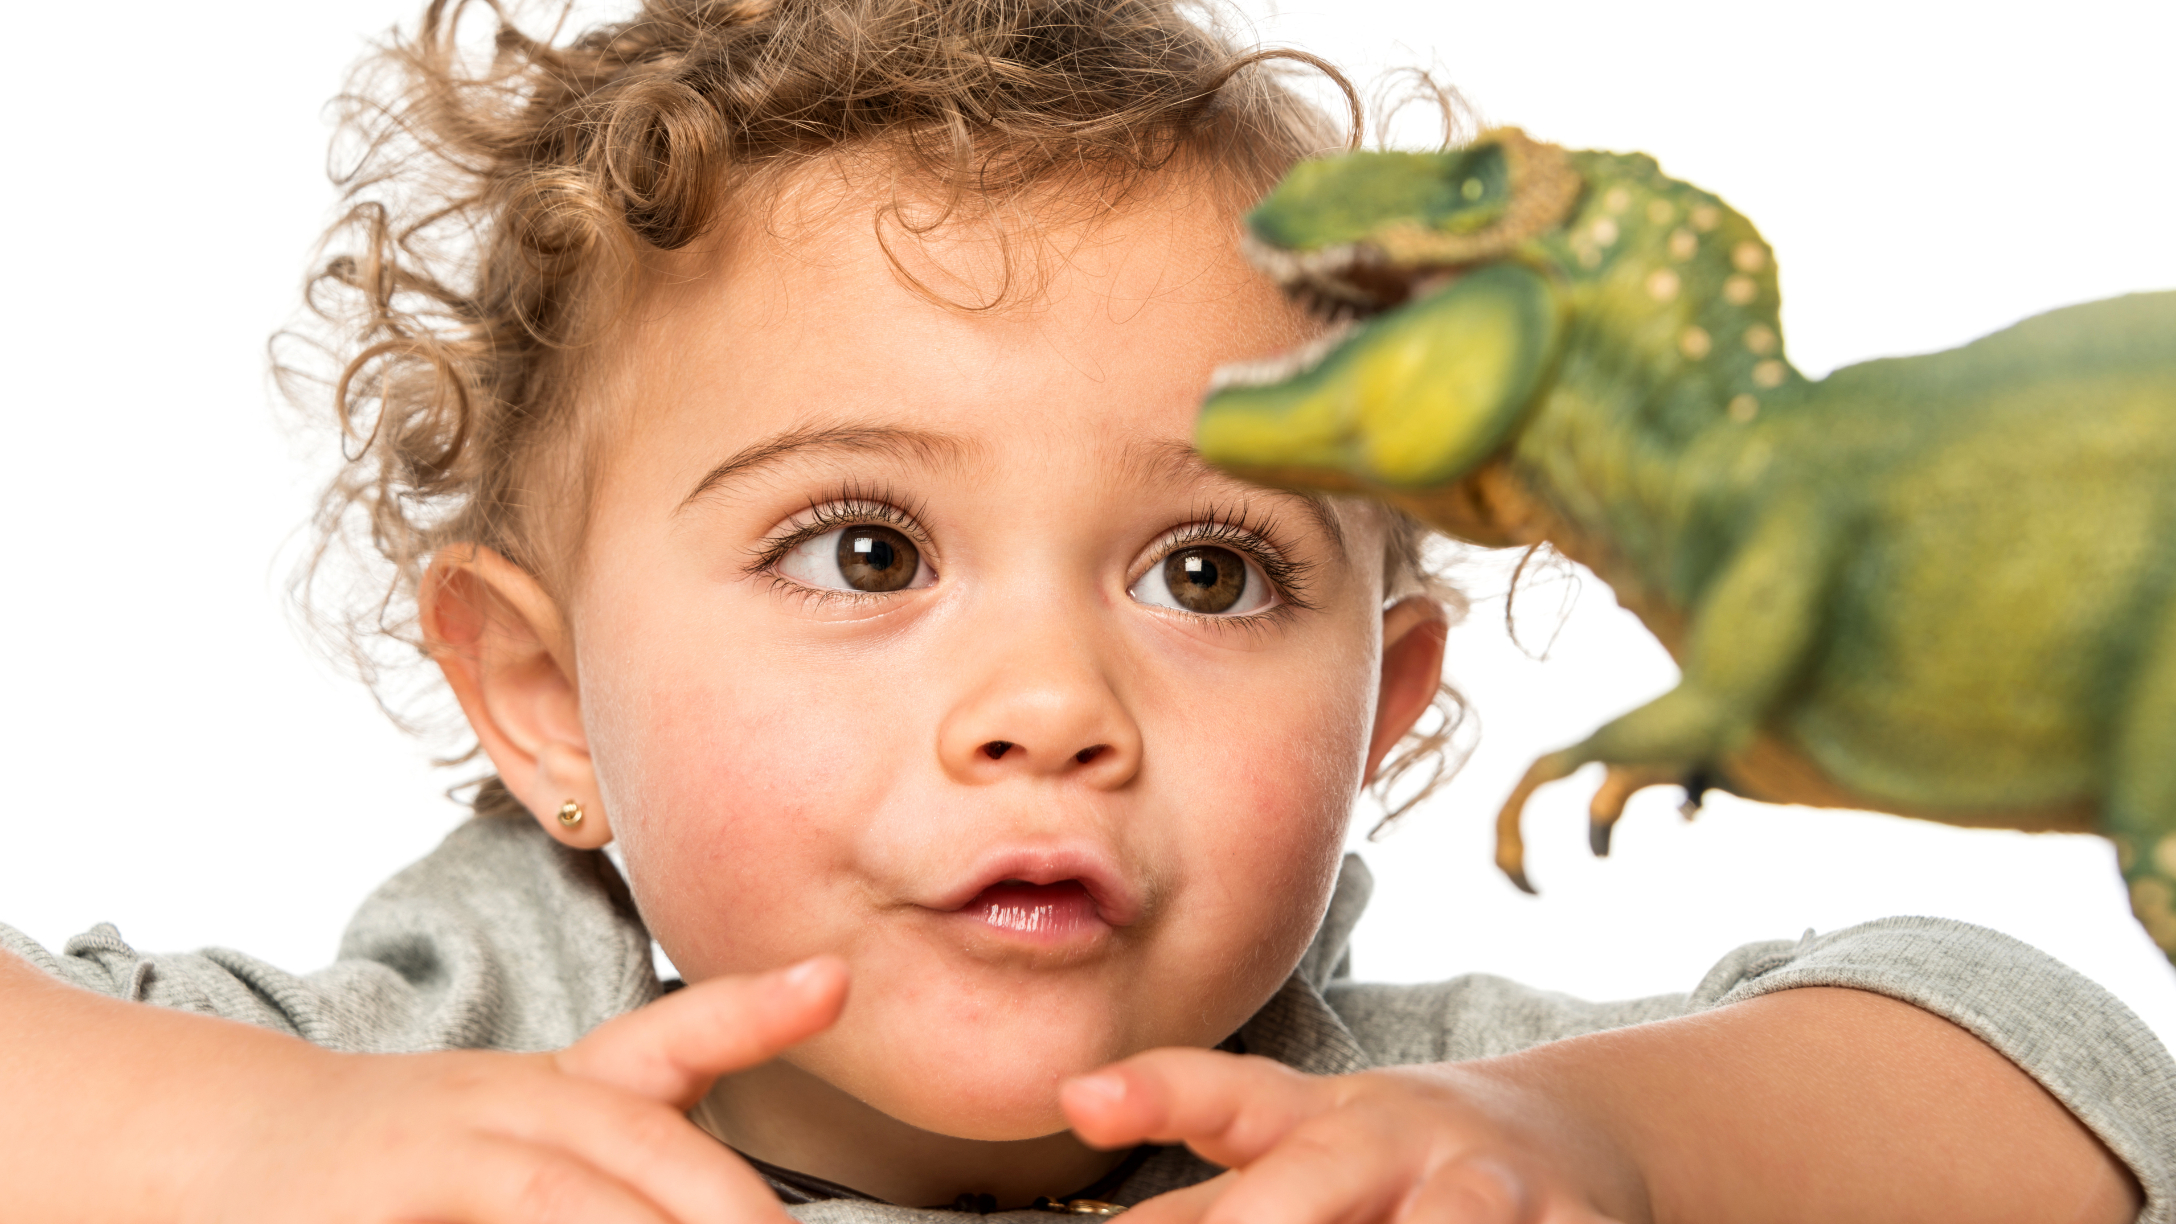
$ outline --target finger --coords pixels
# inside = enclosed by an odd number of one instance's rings
[[[1230,1167],[1244,1167],[1302,1122],[1334,1105],[1332,1081],[1305,1076],[1268,1059],[1194,1049],[1166,1049],[1147,1052],[1062,1084],[1060,1105],[1077,1134],[1092,1146],[1115,1148],[1146,1142],[1184,1142],[1207,1160]]]
[[[1311,1120],[1292,1129],[1275,1146],[1248,1165],[1234,1186],[1206,1213],[1204,1224],[1371,1224],[1393,1218],[1399,1205],[1422,1179],[1422,1152],[1418,1144],[1407,1142],[1387,1127],[1389,1119],[1380,1113],[1361,1116],[1345,1111]]]
[[[834,1023],[843,1006],[847,988],[847,967],[837,957],[821,956],[773,973],[719,978],[684,989],[647,1006],[612,1019],[555,1056],[558,1067],[569,1074],[617,1087],[685,1110],[694,1106],[717,1076],[758,1064]]]
[[[1128,1209],[1129,1224],[1197,1224],[1210,1208],[1233,1184],[1239,1174],[1226,1172],[1206,1181],[1154,1197]]]
[[[1398,1214],[1395,1224],[1520,1224],[1530,1218],[1531,1197],[1523,1180],[1501,1163],[1485,1156],[1447,1162],[1429,1173]]]
[[[416,1206],[401,1213],[403,1217],[462,1224],[696,1224],[691,1218],[670,1216],[639,1194],[591,1166],[551,1148],[499,1138],[479,1138],[463,1145],[454,1159],[430,1165],[445,1174],[422,1187]]]
[[[672,1108],[606,1086],[563,1080],[563,1087],[544,1108],[532,1108],[496,1127],[500,1132],[533,1145],[556,1147],[634,1190],[676,1220],[713,1224],[717,1222],[789,1224],[773,1190],[751,1167]]]

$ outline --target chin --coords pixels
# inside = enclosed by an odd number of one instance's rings
[[[1058,1106],[1057,1087],[1066,1077],[1101,1066],[1099,1061],[1053,1073],[1030,1070],[1025,1076],[1011,1076],[985,1069],[963,1077],[952,1091],[930,1093],[926,1085],[882,1083],[866,1100],[877,1109],[917,1129],[957,1138],[988,1142],[1007,1142],[1036,1139],[1066,1130],[1069,1125]]]
[[[1039,1138],[1069,1128],[1058,1104],[1058,1087],[1066,1078],[1093,1070],[1155,1044],[1131,1040],[1116,1029],[1112,1008],[1058,1009],[1046,1016],[1014,1010],[1000,1016],[942,1020],[921,1014],[873,1017],[865,1024],[847,1025],[794,1051],[794,1062],[888,1116],[922,1130],[979,1141],[1012,1141]]]

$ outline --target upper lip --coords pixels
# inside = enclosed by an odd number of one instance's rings
[[[1128,926],[1141,916],[1145,903],[1140,889],[1130,884],[1105,853],[1083,845],[998,848],[980,857],[971,869],[958,877],[960,882],[932,898],[926,908],[953,912],[966,906],[989,887],[1011,880],[1038,886],[1075,880],[1085,889],[1103,921],[1114,928]]]

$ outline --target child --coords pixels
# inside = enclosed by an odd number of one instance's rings
[[[386,62],[396,99],[355,182],[357,249],[332,259],[320,298],[354,362],[335,395],[354,453],[326,521],[363,523],[494,770],[471,822],[364,904],[333,968],[299,978],[233,953],[143,957],[102,927],[53,954],[0,927],[0,1106],[18,1125],[0,1181],[22,1219],[719,1220],[918,1220],[924,1207],[1133,1206],[1154,1224],[1419,1220],[2172,1220],[2176,1066],[2119,1003],[2030,948],[1957,923],[1905,919],[1731,953],[1688,995],[1595,1006],[1482,978],[1417,988],[1356,985],[1338,969],[1367,881],[1337,857],[1357,787],[1428,746],[1406,741],[1437,691],[1446,610],[1419,569],[1417,533],[1378,509],[1254,490],[1199,466],[1185,440],[1212,368],[1290,348],[1315,330],[1243,264],[1235,217],[1295,159],[1336,143],[1313,113],[1161,0],[655,0],[633,19],[554,48],[503,27],[482,80],[462,79],[444,4]],[[649,965],[653,936],[691,984],[666,996]]]

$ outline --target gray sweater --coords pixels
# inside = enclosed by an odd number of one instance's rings
[[[2148,1196],[2141,1221],[2176,1224],[2176,1065],[2155,1037],[2118,999],[2048,956],[1997,932],[1936,918],[1894,918],[1800,939],[1747,945],[1727,954],[1689,993],[1596,1004],[1478,974],[1420,986],[1352,982],[1345,947],[1371,888],[1364,865],[1349,857],[1319,933],[1292,977],[1235,1037],[1246,1050],[1315,1074],[1496,1055],[1574,1035],[1696,1012],[1799,986],[1843,986],[1873,991],[1923,1007],[1973,1032],[2037,1079],[2132,1169]],[[174,955],[137,953],[107,924],[71,939],[57,956],[11,928],[0,925],[0,946],[70,983],[107,995],[246,1021],[343,1051],[394,1052],[466,1048],[541,1050],[565,1046],[602,1021],[660,996],[648,937],[624,882],[602,853],[566,850],[526,819],[476,818],[454,831],[438,849],[382,886],[359,909],[330,968],[298,976],[228,949]],[[1128,1204],[1208,1177],[1216,1171],[1181,1148],[1157,1149],[1102,1196]],[[790,1207],[806,1224],[959,1224],[959,1214],[835,1197]],[[997,1213],[1039,1223],[1048,1214]]]

